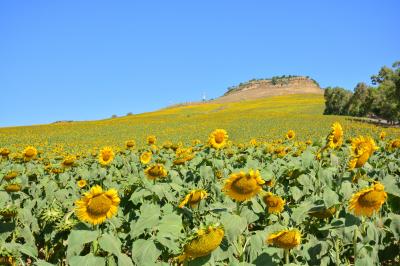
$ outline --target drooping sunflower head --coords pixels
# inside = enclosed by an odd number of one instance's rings
[[[228,140],[228,136],[227,132],[223,129],[216,129],[210,134],[209,139],[209,145],[216,149],[220,149],[226,146]]]
[[[366,137],[360,136],[352,139],[351,150],[351,158],[349,162],[349,169],[359,168],[363,166],[368,160],[375,150],[379,149],[378,148],[375,144],[374,140],[370,137]]]
[[[17,183],[10,183],[12,184],[5,185],[4,190],[8,192],[9,193],[13,193],[21,191],[22,187],[21,184]]]
[[[115,189],[111,189],[107,191],[103,191],[103,190],[100,186],[96,185],[90,189],[90,191],[85,193],[83,197],[75,202],[75,212],[78,218],[82,221],[95,225],[103,223],[107,218],[111,218],[113,216],[117,213],[118,207],[120,200],[118,193]]]
[[[307,146],[312,145],[312,140],[308,139],[305,143]]]
[[[140,157],[140,160],[142,164],[147,164],[151,161],[152,157],[152,153],[150,152],[143,152]]]
[[[277,214],[282,212],[284,208],[285,202],[281,197],[270,192],[268,192],[264,195],[263,200],[265,204],[266,204],[268,209],[268,213],[273,213]]]
[[[187,161],[189,161],[193,159],[194,157],[193,149],[191,148],[178,148],[176,151],[176,159],[172,162],[176,165],[184,164]]]
[[[286,134],[286,136],[285,134],[286,139],[291,140],[295,138],[295,134],[296,135],[294,130],[289,130]]]
[[[166,177],[168,173],[163,164],[156,164],[149,166],[145,171],[145,175],[146,175],[148,179],[153,180],[160,178]]]
[[[384,187],[381,183],[377,182],[370,187],[371,188],[366,188],[354,194],[350,200],[349,205],[349,210],[354,212],[355,216],[365,216],[369,217],[379,210],[387,198],[387,194],[384,189]]]
[[[4,180],[9,181],[17,177],[18,176],[18,172],[16,171],[11,171],[9,172],[5,175],[3,177]]]
[[[205,190],[201,189],[195,189],[197,190],[193,190],[188,194],[185,197],[181,202],[179,205],[179,208],[183,208],[185,205],[189,204],[192,208],[196,206],[201,200],[207,197],[207,193]]]
[[[301,244],[301,234],[299,230],[295,229],[290,229],[292,230],[283,230],[269,235],[267,239],[267,243],[283,249],[291,249]]]
[[[111,163],[113,160],[115,155],[113,149],[110,147],[105,147],[100,151],[99,155],[98,160],[101,165],[105,166],[111,164]]]
[[[136,144],[134,140],[129,140],[125,142],[126,148],[130,149],[135,147]]]
[[[184,246],[182,255],[178,257],[179,261],[181,262],[194,259],[200,257],[206,256],[208,255],[217,248],[218,248],[222,241],[224,236],[224,230],[221,226],[217,225],[213,226],[211,225],[205,228],[197,230],[197,231]]]
[[[379,135],[379,137],[382,141],[383,140],[386,138],[387,134],[385,131],[381,131]]]
[[[87,181],[83,179],[82,179],[78,181],[77,182],[77,186],[80,188],[82,188],[86,186],[87,185]]]
[[[313,217],[315,217],[321,219],[329,218],[333,216],[337,211],[338,210],[336,206],[334,205],[329,208],[322,206],[313,207],[313,208],[309,210],[308,214]]]
[[[336,122],[332,124],[330,133],[327,137],[327,146],[330,148],[335,149],[340,147],[343,143],[343,130],[341,125],[337,122]]]
[[[33,159],[37,156],[38,152],[36,148],[32,146],[29,146],[25,148],[22,154],[25,160],[28,161]]]
[[[147,136],[146,140],[148,145],[151,145],[156,144],[156,140],[157,140],[156,136],[152,135],[148,135],[150,136]]]
[[[265,182],[261,177],[259,171],[250,170],[249,173],[241,172],[231,174],[229,178],[225,182],[223,190],[228,196],[237,201],[245,201],[251,198],[257,194],[262,190],[262,186]]]
[[[72,155],[68,155],[70,156],[66,156],[63,161],[62,164],[62,165],[66,167],[71,166],[75,163],[76,159],[76,156]]]

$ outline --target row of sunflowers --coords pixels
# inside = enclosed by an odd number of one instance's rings
[[[147,136],[148,147],[136,148],[135,140],[128,140],[124,149],[117,150],[106,146],[96,154],[47,157],[33,146],[28,146],[17,156],[11,156],[11,150],[5,147],[0,150],[0,264],[9,265],[235,265],[398,265],[400,261],[400,139],[387,140],[383,131],[376,140],[366,135],[346,140],[341,124],[334,123],[327,137],[318,140],[298,141],[295,131],[289,130],[282,140],[261,143],[254,139],[247,144],[233,144],[225,130],[217,129],[211,133],[206,144],[196,139],[190,146],[168,142],[158,147],[156,136]]]

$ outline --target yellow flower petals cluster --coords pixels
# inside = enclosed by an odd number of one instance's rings
[[[216,129],[210,134],[208,142],[210,146],[216,149],[220,149],[226,146],[227,145],[228,137],[227,131],[223,129]]]
[[[205,190],[201,189],[196,189],[198,190],[193,190],[188,194],[185,197],[181,202],[179,205],[179,208],[183,208],[185,205],[189,204],[192,208],[196,206],[201,200],[207,197],[207,193]]]
[[[237,201],[245,201],[251,198],[257,194],[262,190],[262,186],[265,182],[261,177],[259,171],[250,170],[249,173],[242,172],[236,173],[231,174],[229,178],[225,182],[224,188],[222,190],[229,196],[233,199]]]
[[[277,214],[282,212],[284,208],[285,202],[281,197],[270,192],[267,192],[265,196],[263,196],[263,200],[265,204],[266,204],[268,209],[268,213],[273,213]]]
[[[107,218],[111,218],[113,216],[117,213],[120,200],[118,193],[115,189],[111,189],[107,191],[103,191],[103,190],[100,186],[96,185],[90,189],[90,191],[85,193],[83,197],[75,202],[75,212],[78,218],[82,221],[95,225],[103,223]]]
[[[111,164],[115,156],[115,155],[112,148],[110,147],[105,147],[100,151],[99,155],[98,160],[101,165],[105,166]]]
[[[286,135],[285,134],[286,139],[290,140],[294,139],[296,135],[294,130],[289,130]]]
[[[327,141],[327,147],[334,149],[339,148],[343,143],[343,130],[341,125],[337,122],[334,122],[331,127],[331,131],[329,135],[328,135],[326,139]]]
[[[348,165],[349,169],[359,168],[363,166],[368,160],[375,150],[379,149],[378,148],[375,144],[374,140],[370,137],[366,137],[360,136],[352,139],[351,150],[351,158]]]
[[[148,136],[147,136],[146,140],[148,145],[152,145],[156,144],[157,139],[156,136],[152,135]]]
[[[145,174],[149,180],[154,180],[158,178],[166,177],[167,175],[167,171],[164,166],[165,165],[159,164],[155,164],[150,166],[145,170]]]
[[[22,153],[23,156],[26,161],[32,160],[33,159],[37,156],[38,152],[36,148],[32,146],[27,146],[29,147],[26,147]]]
[[[386,200],[387,198],[387,194],[384,190],[384,185],[378,182],[377,182],[369,188],[366,188],[354,194],[350,200],[349,205],[349,210],[354,212],[355,216],[365,216],[370,217],[373,213],[378,211]]]
[[[267,239],[267,243],[283,249],[291,249],[301,244],[301,234],[299,230],[295,229],[290,229],[292,230],[283,230],[269,235]]]
[[[140,160],[142,164],[147,164],[151,161],[152,157],[152,152],[143,152],[140,157]]]

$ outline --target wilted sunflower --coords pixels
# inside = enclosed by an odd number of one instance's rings
[[[62,164],[64,167],[68,167],[73,165],[74,164],[76,160],[76,156],[70,155],[68,156],[66,156],[63,161]]]
[[[383,203],[386,201],[387,195],[382,184],[377,182],[369,188],[366,188],[354,194],[350,200],[349,204],[349,210],[354,212],[355,216],[366,216],[370,217],[375,212],[379,211]]]
[[[183,248],[183,254],[178,257],[178,260],[181,262],[209,255],[213,251],[218,248],[221,243],[224,236],[224,231],[222,227],[217,225],[218,226],[209,226],[205,229],[199,229],[193,237],[193,238],[186,243]]]
[[[78,181],[77,184],[79,188],[82,188],[86,186],[87,185],[87,181],[83,179],[82,179]]]
[[[111,147],[104,147],[100,152],[98,158],[99,163],[104,166],[109,165],[113,160],[115,155]]]
[[[210,134],[208,142],[210,146],[211,146],[216,149],[220,149],[226,146],[228,138],[228,136],[227,132],[223,129],[216,129]]]
[[[378,148],[375,144],[374,140],[370,137],[366,137],[360,136],[352,139],[351,152],[351,158],[349,162],[349,169],[359,168],[363,166],[367,161],[374,151],[378,149]]]
[[[249,173],[240,172],[231,174],[229,178],[225,182],[224,188],[222,190],[229,196],[233,199],[239,201],[243,201],[247,200],[251,198],[262,190],[262,186],[265,182],[263,179],[262,181],[259,171],[250,170]]]
[[[36,148],[32,146],[29,146],[25,148],[22,154],[25,160],[28,161],[35,158],[37,156],[38,152]]]
[[[107,191],[103,191],[103,190],[100,186],[96,185],[90,189],[90,191],[85,193],[83,197],[75,202],[75,211],[78,218],[82,221],[95,225],[103,223],[107,219],[105,218],[110,218],[116,214],[118,209],[118,206],[120,202],[120,198],[118,197],[118,193],[115,189],[111,189]]]
[[[287,249],[291,249],[301,244],[301,234],[299,230],[295,229],[290,229],[292,230],[283,230],[269,235],[267,239],[267,243],[275,246],[281,248]]]
[[[129,148],[134,148],[136,144],[134,140],[129,140],[125,142],[126,148],[131,149]]]
[[[390,142],[388,147],[389,151],[393,151],[395,149],[400,148],[400,139],[395,139]]]
[[[152,145],[156,143],[157,138],[153,135],[149,135],[151,136],[148,136],[146,140],[148,145]]]
[[[179,205],[179,208],[183,208],[186,204],[189,204],[192,208],[196,206],[201,200],[207,197],[207,193],[205,190],[201,189],[196,189],[198,190],[193,190],[188,194],[185,197]]]
[[[147,164],[151,161],[152,155],[152,153],[150,152],[143,152],[140,157],[140,160],[142,164]]]
[[[145,173],[148,179],[153,180],[154,180],[157,178],[166,177],[167,175],[167,171],[164,166],[165,165],[159,164],[155,164],[150,166],[145,170]]]
[[[381,131],[379,137],[381,140],[384,140],[387,135],[388,134],[384,131]]]
[[[296,134],[295,135],[295,131],[291,130],[289,130],[286,135],[285,134],[286,139],[290,140],[294,139]]]
[[[339,148],[343,143],[343,130],[341,125],[338,122],[334,122],[331,127],[331,131],[329,135],[328,135],[326,139],[327,141],[327,147],[332,148],[332,149]]]
[[[281,197],[270,192],[267,192],[265,196],[263,198],[264,203],[266,204],[268,209],[268,213],[273,213],[277,214],[282,212],[284,208],[285,202]]]

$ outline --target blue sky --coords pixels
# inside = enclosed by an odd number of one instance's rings
[[[261,78],[285,74],[309,75],[317,80],[323,87],[336,85],[351,89],[360,81],[369,81],[369,77],[377,72],[382,65],[390,65],[395,61],[400,60],[399,1],[234,1],[230,0],[208,1],[74,1],[39,1],[0,1],[0,92],[1,98],[0,127],[5,126],[49,123],[58,120],[86,120],[106,118],[113,114],[124,115],[129,112],[138,113],[155,110],[170,104],[200,99],[204,91],[209,98],[223,94],[227,87],[254,78]]]

